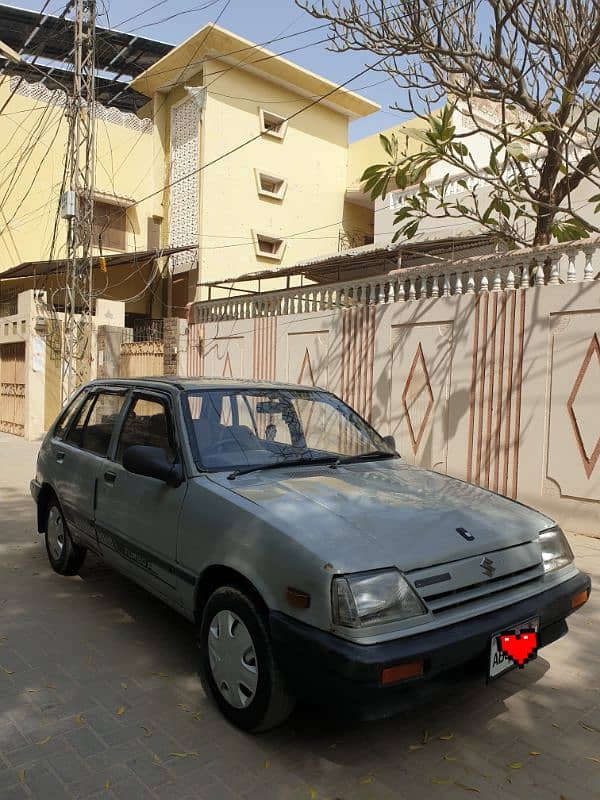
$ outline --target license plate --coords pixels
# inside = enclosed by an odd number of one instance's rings
[[[536,617],[497,632],[492,636],[490,648],[490,656],[488,674],[488,679],[491,680],[499,677],[503,674],[517,666],[517,663],[500,648],[500,639],[501,635],[520,634],[525,631],[534,631],[537,635],[539,632],[539,618]],[[536,657],[534,652],[528,660]]]

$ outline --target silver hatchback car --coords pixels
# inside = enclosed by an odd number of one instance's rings
[[[365,718],[390,714],[444,686],[469,665],[490,680],[534,658],[537,650],[567,633],[566,617],[589,599],[590,578],[575,568],[571,549],[561,529],[545,516],[521,504],[444,475],[407,465],[396,453],[392,437],[383,437],[332,393],[311,387],[241,380],[150,378],[91,382],[79,391],[49,430],[40,450],[32,491],[51,566],[62,575],[76,574],[89,549],[196,623],[200,648],[199,669],[203,686],[227,718],[245,730],[264,730],[284,720],[298,697],[326,697]]]

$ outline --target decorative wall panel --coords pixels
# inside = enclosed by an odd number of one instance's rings
[[[169,211],[168,217],[169,229],[169,245],[176,247],[198,242],[199,199],[198,195],[199,179],[198,175],[199,153],[199,131],[200,111],[194,99],[190,98],[172,107],[171,113],[170,170]],[[176,254],[172,257],[173,269],[175,273],[191,269],[195,262],[197,254],[193,251]]]
[[[600,312],[588,314],[561,314],[552,332],[550,413],[548,423],[548,458],[547,477],[554,481],[562,496],[600,501]]]
[[[446,471],[448,399],[450,385],[453,324],[435,322],[392,326],[391,394],[390,399],[390,429],[396,440],[396,445],[403,458],[409,462]]]
[[[504,293],[484,293],[476,298],[472,329],[472,358],[469,406],[469,431],[467,445],[467,480],[511,497],[517,497],[521,404],[526,293],[520,290]]]

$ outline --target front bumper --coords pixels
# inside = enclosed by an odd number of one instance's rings
[[[352,709],[353,713],[364,718],[384,716],[433,697],[459,674],[464,674],[466,665],[482,666],[487,663],[491,638],[494,633],[536,616],[540,618],[539,647],[545,646],[565,634],[568,629],[565,618],[572,613],[571,598],[584,591],[591,592],[591,580],[585,573],[579,573],[572,578],[539,594],[497,610],[431,631],[377,644],[365,645],[353,643],[307,625],[278,612],[271,612],[270,618],[272,638],[277,660],[293,688],[305,698],[325,697]],[[424,660],[424,676],[390,686],[380,686],[380,679],[383,668],[419,660]]]

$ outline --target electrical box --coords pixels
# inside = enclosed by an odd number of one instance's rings
[[[64,219],[71,219],[77,216],[77,196],[75,191],[69,190],[61,194],[60,205],[60,216]]]

